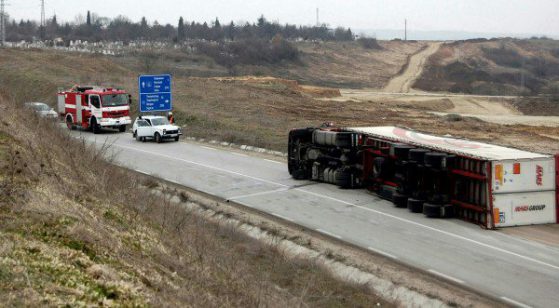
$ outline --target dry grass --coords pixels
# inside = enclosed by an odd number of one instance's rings
[[[0,210],[0,301],[7,306],[69,305],[182,306],[254,306],[274,307],[297,306],[367,306],[377,302],[385,303],[364,287],[345,284],[334,279],[318,265],[311,261],[286,259],[273,245],[266,245],[247,237],[231,226],[221,226],[213,223],[162,196],[153,195],[145,186],[156,187],[154,183],[145,182],[123,170],[113,167],[103,159],[109,148],[95,149],[66,135],[51,123],[34,118],[35,126],[25,126],[22,112],[12,104],[2,103],[0,117],[1,197]],[[183,194],[182,201],[188,203],[189,197]]]

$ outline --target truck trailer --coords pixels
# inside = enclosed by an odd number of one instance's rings
[[[90,129],[96,134],[100,132],[101,128],[112,128],[117,129],[121,132],[125,131],[127,125],[131,124],[131,119],[129,115],[130,109],[131,96],[121,89],[97,87],[89,86],[74,86],[72,89],[58,92],[58,113],[64,120],[69,129],[80,127],[84,129]]]
[[[513,226],[555,223],[559,222],[558,196],[559,156],[546,155],[457,138],[434,136],[399,127],[336,127],[326,126],[290,130],[288,149],[288,171],[294,179],[318,181],[333,184],[345,189],[365,188],[394,203],[395,207],[408,208],[411,212],[421,213],[432,218],[444,218],[457,217],[477,224],[488,229]]]

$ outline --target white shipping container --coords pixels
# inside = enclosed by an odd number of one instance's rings
[[[485,209],[486,227],[491,228],[491,214],[493,219],[494,227],[502,227],[537,224],[556,223],[559,218],[559,212],[557,208],[557,170],[555,157],[496,145],[449,137],[434,136],[402,128],[391,127],[360,127],[346,128],[344,129],[390,142],[403,143],[419,147],[486,162],[491,164],[490,174],[486,174],[483,170],[478,174],[484,177],[483,182],[486,202],[481,202],[482,205],[488,205]],[[478,194],[479,190],[474,190]]]

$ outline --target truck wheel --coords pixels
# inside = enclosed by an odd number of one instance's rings
[[[398,161],[407,161],[409,157],[409,151],[414,147],[403,144],[394,144],[392,147],[392,155],[396,157]]]
[[[410,211],[414,213],[421,213],[423,210],[423,205],[425,201],[411,198],[409,198],[407,202],[407,206]]]
[[[157,143],[161,143],[162,141],[161,135],[159,133],[155,133],[154,138]]]
[[[178,142],[180,138],[179,136],[178,136],[174,138],[175,142]]]
[[[409,156],[409,160],[415,162],[419,164],[423,164],[425,155],[431,151],[424,149],[411,149],[408,154]]]
[[[126,130],[126,125],[123,125],[119,126],[119,132],[125,132]]]
[[[448,204],[444,205],[443,205],[441,209],[441,217],[446,218],[451,218],[455,216],[455,209],[454,205]]]
[[[92,119],[91,122],[91,128],[93,133],[95,134],[99,134],[100,132],[100,128],[95,119]]]
[[[71,130],[75,130],[75,126],[73,125],[71,117],[67,116],[69,117],[66,117],[66,122],[67,128]]]
[[[429,152],[431,153],[426,153],[424,157],[424,162],[425,166],[438,170],[441,170],[446,169],[446,154],[437,152]]]
[[[424,203],[423,206],[423,213],[426,217],[433,218],[440,218],[441,216],[442,207],[443,206],[434,204],[428,203]]]
[[[408,197],[405,195],[398,193],[394,193],[392,197],[392,200],[396,208],[405,208],[407,207]]]

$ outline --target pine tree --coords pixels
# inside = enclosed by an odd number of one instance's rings
[[[184,41],[185,37],[185,33],[184,20],[182,16],[181,16],[179,20],[177,32],[178,35],[177,36],[179,42]]]

